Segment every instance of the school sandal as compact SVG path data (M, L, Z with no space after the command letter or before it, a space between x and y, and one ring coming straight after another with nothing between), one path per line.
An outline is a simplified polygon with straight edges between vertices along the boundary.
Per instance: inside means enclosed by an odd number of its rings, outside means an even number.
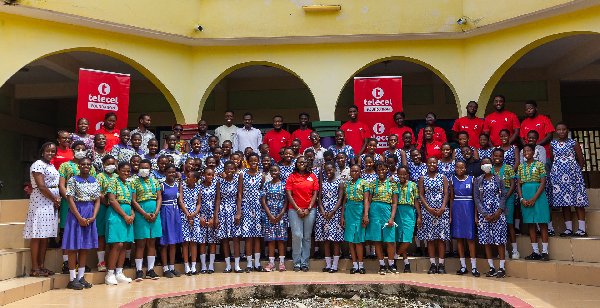
M573 235L573 233L571 229L566 229L565 231L560 234L560 237L568 237Z
M42 268L39 270L41 270L47 274L49 276L55 275L55 272L47 269L46 268Z
M578 229L573 235L573 236L580 237L586 237L588 236L587 232L584 231L580 229Z
M29 275L32 277L46 277L48 276L42 269L34 270L32 268Z

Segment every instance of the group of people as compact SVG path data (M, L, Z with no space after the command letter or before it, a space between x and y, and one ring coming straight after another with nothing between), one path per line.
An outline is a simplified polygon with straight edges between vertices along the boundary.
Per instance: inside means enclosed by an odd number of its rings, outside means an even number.
M58 144L48 142L42 146L42 158L31 166L32 193L23 237L31 239L32 276L48 276L54 273L43 266L48 239L57 237L59 222L64 271L70 273L69 288L80 289L92 287L84 278L87 249L98 248L98 271L108 271L105 281L109 285L131 282L123 273L124 264L129 262L131 243L135 242L136 281L160 278L153 270L159 246L164 276L169 278L181 276L174 268L176 249L181 246L186 275L213 274L216 250L221 248L226 264L225 272L285 271L285 251L292 249L293 271L308 271L312 240L324 242L325 272L337 272L341 242L348 241L353 265L350 273L365 274L364 257L376 256L380 264L379 274L398 273L396 260L403 260L405 273L411 271L406 249L415 238L419 252L423 240L432 264L428 273L446 273L444 263L452 238L461 263L458 275L467 274L465 239L471 259L471 274L481 276L475 265L475 241L484 246L490 269L485 276L505 277L505 246L510 239L512 259L519 259L515 236L519 231L519 217L528 224L533 253L524 259L549 261L548 238L551 227L550 206L563 208L567 230L560 236L585 236L585 210L587 197L581 171L584 163L580 145L570 137L566 123L560 122L554 128L547 117L538 114L536 101L525 103L527 118L521 124L514 113L504 110L504 96L494 97L495 112L482 119L476 117L477 102L469 102L466 116L455 121L452 137L459 147L453 149L443 129L435 125L436 114L427 113L426 124L415 140L413 130L406 126L404 112L394 114L395 127L389 129L388 148L381 154L368 126L358 120L358 106L348 108L349 120L335 132L335 143L327 149L321 146L319 133L308 128L309 114L299 115L300 128L291 134L284 130L282 116L273 117L273 129L264 135L254 127L251 113L244 114L241 129L233 125L234 111L225 112L225 123L210 136L206 120L198 122L198 133L188 141L181 138L184 127L175 124L162 146L150 131L151 117L143 113L135 130L115 130L116 114L107 112L103 126L94 136L87 133L89 121L79 118L76 133L58 132ZM269 262L265 268L260 264L262 239L268 248ZM575 207L578 215L578 230L573 231L569 207ZM493 263L492 246L497 246L501 265L497 271ZM240 266L241 248L245 250L247 264L244 271ZM537 231L542 235L542 250L537 245ZM233 247L234 265L230 263L231 243ZM105 249L108 244L110 251L105 262ZM551 140L555 129L559 139ZM289 232L291 236L291 248L287 246ZM279 265L274 264L279 253Z

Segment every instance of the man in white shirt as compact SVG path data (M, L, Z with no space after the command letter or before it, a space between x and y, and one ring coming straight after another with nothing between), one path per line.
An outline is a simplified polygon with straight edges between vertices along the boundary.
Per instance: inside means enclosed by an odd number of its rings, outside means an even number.
M234 117L234 111L228 109L225 113L225 124L219 127L215 130L214 134L219 140L219 145L222 146L223 142L228 140L233 142L233 138L238 127L232 124Z
M148 153L147 145L149 140L154 139L155 139L155 135L150 131L149 132L148 127L150 127L151 123L151 117L147 114L141 114L139 117L139 127L131 131L131 135L138 133L140 134L142 138L142 142L140 146L140 149L144 151L146 153ZM127 144L131 146L131 141L130 140Z
M251 113L245 113L243 119L244 127L237 129L233 138L233 152L238 151L244 152L247 147L251 147L255 153L260 153L258 148L262 141L262 133L257 129L252 127L253 121L253 117Z

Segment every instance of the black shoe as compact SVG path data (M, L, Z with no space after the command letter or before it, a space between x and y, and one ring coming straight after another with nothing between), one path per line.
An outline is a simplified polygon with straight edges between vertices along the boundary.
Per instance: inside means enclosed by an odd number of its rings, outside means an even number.
M538 229L537 228L536 233L538 236L541 235L541 231L542 230Z
M58 242L57 243L55 238L51 238L49 239L48 248L61 248L61 247Z
M63 274L69 274L69 268L68 261L64 261L62 265L61 272Z
M573 235L573 233L571 229L567 229L562 233L561 232L560 237L568 237Z
M201 269L200 274L207 274L207 270L202 270Z
M234 273L242 273L245 272L241 269L234 269Z
M153 269L150 269L146 271L146 278L151 278L149 279L155 280L160 279L160 276L158 274L157 275Z
M398 274L398 271L395 265L391 265L391 266L388 265L387 269L388 273L394 274Z
M358 270L354 268L351 268L349 272L350 274L354 274L358 272Z
M555 236L555 230L548 230L548 236Z
M258 265L260 266L254 268L254 271L257 272L265 272L265 270L262 266Z
M246 273L251 273L253 271L253 267L246 267L245 270Z
M451 257L451 253L448 251L446 251L444 256L446 257L444 258L448 258Z
M460 256L458 252L456 251L453 252L453 257L456 258L460 258Z
M547 253L543 253L540 255L540 259L538 260L543 261L550 261L549 256L549 254Z
M534 252L533 251L530 255L525 257L524 259L527 260L540 260L541 257L540 254Z
M504 269L500 268L497 273L496 276L496 278L505 278L505 276L506 274Z
M445 267L445 265L444 264L440 264L438 265L438 269L437 273L440 274L446 274Z
M226 269L222 272L225 273L231 273L232 271L232 269L230 268L228 269Z
M214 272L214 270L207 270L207 272L205 273L209 274L213 274Z
M300 267L296 267L294 266L293 270L294 272L298 272L302 270L301 269Z
M302 266L301 269L303 272L308 272L309 271L309 267L307 266Z
M358 274L366 274L366 272L365 268L359 268L358 272L360 273Z
M171 270L171 272L175 277L179 277L183 275L175 270Z
M481 274L480 273L475 267L471 272L474 277L480 277Z
M425 249L424 251L424 255L425 257L429 257L429 254L428 249Z
M423 252L421 248L419 247L420 248L416 248L416 250L414 254L415 257L421 257L423 256Z
M586 237L588 236L587 232L580 229L579 229L572 235L575 237Z
M380 265L380 267L378 273L381 275L385 275L386 273L386 266L384 265Z
M520 235L521 234L521 230L518 228L514 228L515 232L515 234Z
M285 258L288 259L292 259L292 251L290 250L291 251L287 251L285 254Z
M174 278L175 276L171 271L167 271L163 273L163 276L167 278Z
M405 264L404 267L404 273L411 273L411 271L410 264Z
M85 268L84 272L89 273L91 272L91 268L86 265Z
M136 282L140 282L144 280L144 272L140 270L137 270L136 272L136 276L135 280Z
M432 263L431 264L429 271L428 269L428 274L436 274L438 271L436 264Z
M467 267L461 267L457 272L456 274L459 275L464 275L468 273L467 269L465 268Z
M131 262L129 258L125 258L124 264L123 267L125 269L131 268Z
M338 269L334 269L332 267L329 271L329 273L334 273L338 272Z
M496 276L496 272L495 268L492 267L486 274L486 277L492 277Z
M192 276L195 276L201 274L197 271L193 271L191 272Z
M84 285L79 282L80 281L74 280L72 281L70 281L67 286L68 289L79 290L80 290L84 289Z
M331 268L327 267L326 267L322 269L322 272L329 272Z
M184 274L187 276L192 276L193 271L192 273L192 271L189 271Z
M94 286L90 283L86 281L84 277L83 276L80 280L79 278L79 283L83 285L85 289L93 288L91 287Z

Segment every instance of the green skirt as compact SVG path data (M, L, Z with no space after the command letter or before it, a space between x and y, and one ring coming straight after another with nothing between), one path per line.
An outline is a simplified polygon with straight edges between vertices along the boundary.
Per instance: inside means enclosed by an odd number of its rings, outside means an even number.
M416 223L416 211L413 205L409 204L398 204L397 209L395 216L395 222L398 226L396 228L396 242L407 243L411 243L412 241Z
M59 211L60 213L60 228L63 229L65 228L67 214L69 210L69 206L67 201L65 198L61 198L61 202Z
M395 226L389 227L384 227L386 223L387 223L391 216L391 204L376 201L372 201L369 210L369 223L366 229L366 240L374 241L389 242L395 242L396 230Z
M345 204L344 221L345 219L344 240L351 243L361 243L365 242L365 229L361 226L364 209L364 201L349 201Z
M124 218L120 215L111 207L108 207L106 214L106 228L105 235L107 244L113 243L130 242L134 242L134 235L133 224L127 224ZM122 203L121 202L120 206L126 214L131 212L131 205Z
M96 224L97 232L98 236L105 236L106 222L106 218L107 206L102 203L100 203L99 211L98 212L95 220Z
M133 225L134 233L134 240L143 239L154 238L158 238L162 236L162 226L161 222L160 213L158 215L155 221L151 223L146 220L141 214L136 212ZM146 200L146 201L139 202L139 204L145 213L154 213L157 207L156 200Z
M508 210L508 214L506 215L505 215L507 222L507 224L514 224L515 201L514 193L513 191L513 194L509 195L507 193L507 198L505 204ZM505 187L506 192L508 193L509 187Z
M532 207L528 207L522 206L521 208L523 219L523 223L550 223L550 210L549 205L545 191L543 191ZM536 193L540 185L540 182L530 182L522 184L522 195L524 199L528 200L533 197Z

